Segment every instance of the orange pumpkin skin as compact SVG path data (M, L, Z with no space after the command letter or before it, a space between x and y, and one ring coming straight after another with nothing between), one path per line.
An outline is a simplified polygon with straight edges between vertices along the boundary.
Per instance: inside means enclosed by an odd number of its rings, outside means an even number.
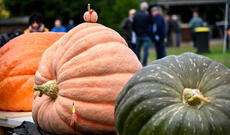
M35 92L32 113L34 121L44 130L58 134L74 134L74 128L78 134L109 134L115 133L114 122L114 112L115 102L119 93L123 87L133 75L137 71L142 67L136 56L128 47L124 39L115 31L102 25L95 23L84 23L79 25L66 34L62 39L58 41L45 51L40 62L40 64L35 76L35 85L40 85L51 80L56 80L59 91L55 100L46 95L38 96L39 92ZM72 105L74 102L78 118L75 125L70 126L70 122L72 117Z
M83 17L85 21L91 23L89 22L93 23L97 22L98 18L98 16L96 12L94 10L90 9L90 10L84 13Z
M37 33L25 34L17 37L11 40L0 49L0 106L0 110L11 111L31 111L32 107L33 99L33 95L34 75L38 67L38 64L40 60L41 56L45 49L46 49L63 35L63 34L52 33L50 32L48 33Z

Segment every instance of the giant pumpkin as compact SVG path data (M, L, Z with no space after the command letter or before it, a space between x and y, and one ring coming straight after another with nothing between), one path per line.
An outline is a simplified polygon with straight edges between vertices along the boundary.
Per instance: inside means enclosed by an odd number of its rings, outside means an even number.
M38 66L41 56L45 49L46 49L64 34L60 34L49 32L46 33L36 33L24 34L15 38L11 40L0 49L0 110L15 111L31 111L32 107L33 97L33 92L34 76Z
M32 113L35 123L39 125L43 130L58 134L75 134L75 131L78 135L83 134L111 134L115 132L114 123L114 109L116 100L119 93L128 80L142 67L136 56L128 47L125 41L117 32L98 23L82 23L74 28L44 52L35 76L35 91ZM70 126L70 122L72 118L72 107L73 103L75 104L76 112L78 118L76 123Z
M186 53L179 56L169 56L159 60L154 61L151 65L145 67L138 71L126 85L120 94L116 103L115 122L117 133L121 135L230 135L230 70L222 64L214 62L206 57L190 53Z

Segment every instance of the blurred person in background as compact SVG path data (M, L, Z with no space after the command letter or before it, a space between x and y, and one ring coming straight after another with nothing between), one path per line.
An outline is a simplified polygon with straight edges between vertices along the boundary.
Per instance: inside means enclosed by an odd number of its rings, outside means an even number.
M199 16L198 12L194 11L196 12L193 12L193 18L190 20L189 25L191 32L193 43L193 47L196 48L197 46L195 34L195 28L199 27L203 27L204 26L204 22L203 21Z
M164 40L165 40L166 31L165 28L166 26L164 17L161 12L161 8L157 6L156 6L152 8L151 9L152 19L154 23L153 26L152 30L153 32L152 39L155 44L156 51L157 57L157 59L160 59L166 56L166 48Z
M148 7L149 7L147 2L142 2L140 5L140 11L136 12L133 21L133 28L136 34L137 39L136 40L136 54L139 60L141 61L140 53L141 49L141 45L143 44L144 48L144 52L142 64L144 66L148 65L147 64L148 55L149 51L149 47L152 43L151 39L151 35L152 21L151 16L148 12Z
M172 15L172 32L173 32L175 36L173 37L175 37L174 40L177 48L178 47L179 48L180 47L181 39L181 29L179 20L177 15Z
M73 28L75 27L74 20L70 19L67 26L66 27L67 32Z
M61 20L57 19L56 19L54 23L54 26L51 31L54 32L66 32L67 31L65 27L61 25L63 24L62 23Z
M122 21L121 26L121 31L130 49L135 53L136 45L136 35L133 29L133 19L136 11L135 9L131 9L129 12L129 17L126 18Z
M44 20L44 19L41 13L35 12L34 12L30 15L29 20L29 27L24 31L25 35L26 33L39 32L47 32L49 31L46 27L45 29Z
M172 21L169 15L166 15L165 18L165 22L166 28L165 26L166 36L166 46L168 47L172 46Z

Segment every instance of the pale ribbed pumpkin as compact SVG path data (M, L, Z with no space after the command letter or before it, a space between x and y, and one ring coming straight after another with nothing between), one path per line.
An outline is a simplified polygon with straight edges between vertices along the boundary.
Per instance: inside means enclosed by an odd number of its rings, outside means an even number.
M0 49L0 110L15 111L31 111L32 107L33 97L34 74L38 68L38 64L42 55L42 53L64 34L62 33L57 34L57 33L48 32L46 33L36 33L24 34L15 38L11 40Z
M43 130L59 134L74 134L76 130L77 135L84 134L110 134L115 133L114 122L114 109L116 100L119 93L128 80L142 67L136 56L128 47L124 39L115 31L100 24L94 23L84 23L79 25L67 33L62 39L58 41L45 51L40 62L39 68L35 76L35 85L34 89L39 91L35 92L33 107L33 119ZM75 125L70 126L70 122L72 118L72 105L74 102L78 118ZM39 92L41 97L39 97Z
M131 80L126 85L120 94L116 103L115 122L117 133L121 135L229 135L230 133L230 69L219 63L217 63L205 57L191 53L186 53L179 56L169 56L159 60L155 61L150 65L143 68L135 74Z

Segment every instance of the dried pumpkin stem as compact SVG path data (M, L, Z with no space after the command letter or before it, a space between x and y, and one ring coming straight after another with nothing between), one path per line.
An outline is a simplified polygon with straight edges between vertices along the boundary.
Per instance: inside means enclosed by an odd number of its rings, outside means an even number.
M205 103L210 104L210 100L209 100L203 96L201 92L200 93L199 89L195 89L185 88L183 94L183 102L188 104L192 106L197 106L201 104L201 100L202 101Z
M197 98L201 100L206 103L210 104L210 101L202 96L203 95L194 95L196 96L192 96L189 100L188 98L188 102L191 102Z
M45 83L41 85L35 85L33 89L35 90L33 91L40 91L39 97L40 97L44 94L54 99L56 99L59 89L58 91L58 86L56 80L52 80L48 81Z
M90 11L90 4L88 4L88 11Z

